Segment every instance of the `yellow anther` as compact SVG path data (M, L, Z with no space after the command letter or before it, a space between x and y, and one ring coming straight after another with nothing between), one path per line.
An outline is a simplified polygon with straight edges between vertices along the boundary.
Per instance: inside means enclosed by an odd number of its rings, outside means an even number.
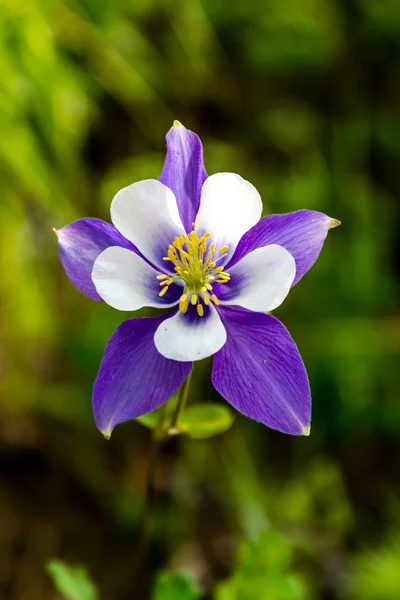
M219 305L220 303L218 299L215 295L214 293L211 297L211 300L215 303L213 304Z
M193 230L197 229L196 228L196 224L194 221L192 224Z
M186 313L188 309L188 302L186 301L184 302L180 302L179 304L179 308L182 313Z
M203 305L199 304L197 304L197 312L200 317L202 317L204 314L204 310Z
M155 276L160 283L161 289L160 296L164 295L169 287L173 282L178 281L183 284L182 295L178 306L182 312L186 312L190 303L194 306L199 306L199 295L201 300L204 295L206 305L212 301L217 304L218 300L212 292L212 284L216 281L221 284L228 282L230 278L229 274L224 272L224 267L218 265L228 249L227 245L218 250L216 243L208 245L211 237L208 231L201 236L197 237L195 223L192 231L188 234L184 233L175 237L167 250L167 255L162 260L172 262L171 273L160 274ZM198 309L198 314L205 310L202 304L202 308Z

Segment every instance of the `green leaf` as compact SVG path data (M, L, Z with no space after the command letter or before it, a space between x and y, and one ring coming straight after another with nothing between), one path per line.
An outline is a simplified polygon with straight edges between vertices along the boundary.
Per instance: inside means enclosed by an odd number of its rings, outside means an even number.
M159 409L156 410L145 414L135 419L137 421L141 424L150 429L155 429L157 426L159 422Z
M201 594L196 583L191 575L187 573L180 573L162 572L157 577L155 587L154 600L195 600L199 599Z
M150 429L155 429L159 424L161 416L161 411L164 410L164 406L161 407L149 413L147 413L134 419L146 427ZM171 420L172 415L175 410L178 400L178 394L176 394L168 400L167 411L165 418L166 423Z
M234 415L226 405L222 405L209 403L204 403L188 407L180 418L176 432L184 433L194 439L204 439L209 438L224 432L230 428L234 421ZM150 429L155 429L159 424L162 407L135 419L141 424ZM167 412L165 416L165 423L170 422L178 400L178 396L174 395L168 402Z
M70 566L58 560L51 560L47 565L47 571L50 576L57 591L67 600L98 600L98 593L94 584L91 580L85 568L81 566Z
M190 437L194 439L205 439L222 433L228 430L232 425L234 421L234 415L226 405L222 405L209 403L205 403L192 406L186 409L179 422L179 428Z
M305 600L306 592L303 583L295 574L291 573L291 566L293 551L291 544L278 532L268 530L260 535L258 539L244 542L239 550L238 562L236 570L229 579L218 585L215 596L216 600Z

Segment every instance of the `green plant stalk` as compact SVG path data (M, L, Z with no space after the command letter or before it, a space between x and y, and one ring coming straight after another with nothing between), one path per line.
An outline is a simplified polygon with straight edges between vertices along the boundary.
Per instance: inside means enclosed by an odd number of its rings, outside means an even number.
M136 582L136 592L139 592L140 580L144 576L146 586L149 578L148 575L149 570L148 561L150 534L151 514L154 501L155 491L155 480L160 453L163 443L171 436L176 434L179 430L179 420L183 413L186 405L192 376L192 369L180 390L177 405L172 417L170 425L167 421L167 402L163 405L157 427L153 430L152 435L150 448L149 465L147 474L145 494L141 522L141 528L137 550L136 554L137 558L134 574L134 579Z
M185 409L191 382L193 370L192 368L180 391L177 405L171 421L170 430L173 435L179 428L179 421Z

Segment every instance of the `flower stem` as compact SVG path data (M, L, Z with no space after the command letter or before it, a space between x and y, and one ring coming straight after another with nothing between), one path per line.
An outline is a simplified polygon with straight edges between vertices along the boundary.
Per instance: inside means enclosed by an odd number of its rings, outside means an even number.
M137 557L136 566L134 570L135 592L142 595L149 584L149 573L148 554L150 538L151 513L154 501L155 489L155 480L158 462L162 446L169 436L173 435L177 432L179 425L179 420L183 413L186 405L192 376L193 369L192 369L180 390L177 405L171 420L170 426L166 423L167 411L167 402L162 406L159 421L152 434L150 450L149 464L146 482L145 496L141 521L141 529L137 551Z
M159 421L157 427L153 430L151 444L149 461L149 465L146 482L145 499L143 511L143 518L142 522L145 524L147 531L149 528L150 515L154 497L154 491L155 478L159 456L162 444L168 434L165 430L165 419L167 412L167 402L161 408Z
M136 563L134 567L134 576L135 594L146 595L149 584L149 567L148 560L150 536L151 514L154 501L155 491L155 480L158 462L163 441L168 437L168 433L165 429L165 420L167 412L167 402L161 407L160 418L157 427L153 430L151 439L150 448L149 465L146 480L145 495L141 518L141 527L136 555Z
M177 429L179 425L179 420L183 413L186 406L188 395L192 377L193 367L180 390L176 408L172 418L171 423L170 429L173 431Z

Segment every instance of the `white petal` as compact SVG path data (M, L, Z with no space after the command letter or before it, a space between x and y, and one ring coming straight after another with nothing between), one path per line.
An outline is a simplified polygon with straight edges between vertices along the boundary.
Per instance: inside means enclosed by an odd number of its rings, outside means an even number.
M92 274L92 279L97 292L106 303L119 310L134 311L146 306L163 308L175 305L177 301L174 294L174 301L168 304L168 299L165 297L173 291L169 290L163 298L158 296L160 289L159 282L156 278L158 272L135 253L122 247L109 247L101 253L94 263Z
M224 284L224 288L229 286L229 295L220 300L221 304L238 305L253 311L264 312L270 311L276 308L281 304L288 294L295 277L296 269L295 261L291 254L281 246L274 244L255 250L246 255L240 262L229 270L231 277L229 283Z
M200 236L208 230L211 234L211 240L216 243L218 247L229 245L227 262L232 255L241 237L254 225L260 220L262 209L261 197L255 187L238 175L233 173L218 173L209 177L203 185L200 206L196 219L197 230Z
M203 317L192 314L183 314L180 310L172 317L162 322L155 333L154 339L155 345L160 354L169 359L186 362L200 360L212 355L222 348L226 341L226 331L215 308L210 305L206 310Z
M119 191L114 198L111 205L111 218L113 223L123 236L132 242L149 261L165 269L166 264L162 259L167 253L167 249L176 236L180 236L184 231L174 194L168 187L156 180L145 180L133 184Z

